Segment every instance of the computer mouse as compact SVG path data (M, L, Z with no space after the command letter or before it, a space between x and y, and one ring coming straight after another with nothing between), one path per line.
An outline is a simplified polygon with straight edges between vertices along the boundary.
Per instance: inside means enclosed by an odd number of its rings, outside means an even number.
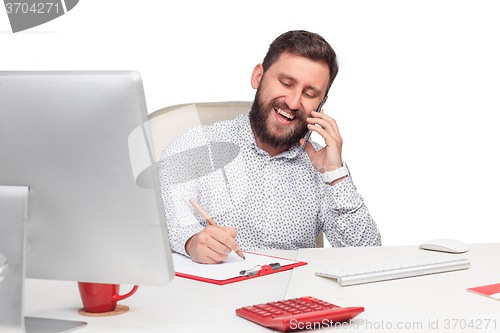
M449 239L437 239L429 241L423 243L419 246L421 249L437 251L451 253L463 253L469 251L469 246L461 241Z

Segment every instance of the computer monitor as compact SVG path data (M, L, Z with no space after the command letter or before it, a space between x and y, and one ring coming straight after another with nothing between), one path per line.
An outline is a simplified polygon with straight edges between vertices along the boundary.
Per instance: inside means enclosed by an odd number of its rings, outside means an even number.
M148 285L165 285L173 278L174 272L156 168L149 168L155 162L141 77L136 71L15 71L0 73L0 207L4 215L0 211L0 226L10 223L5 216L14 216L1 202L12 200L11 189L26 188L27 219L25 225L26 245L26 277L33 278L119 284ZM13 261L4 253L8 265L5 277L0 284L0 309L5 302L4 291L10 274L18 274ZM2 240L14 238L0 235L0 254L2 251ZM2 316L0 312L0 329L2 324ZM17 245L12 243L8 250Z

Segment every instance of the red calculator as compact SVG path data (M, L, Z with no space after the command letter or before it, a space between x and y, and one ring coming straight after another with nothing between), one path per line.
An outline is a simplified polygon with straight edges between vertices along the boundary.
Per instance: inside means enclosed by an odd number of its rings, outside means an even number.
M308 329L334 327L336 323L344 322L348 321L364 311L364 307L341 307L318 299L313 297L303 297L256 305L243 307L236 310L237 315L244 318L266 327L281 331L288 331L298 329Z

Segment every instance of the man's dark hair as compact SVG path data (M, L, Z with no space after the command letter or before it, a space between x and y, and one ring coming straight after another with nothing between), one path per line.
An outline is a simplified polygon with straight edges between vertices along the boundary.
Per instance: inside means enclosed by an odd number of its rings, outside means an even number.
M338 72L338 66L336 54L332 48L324 38L317 34L301 30L285 32L274 40L267 53L262 64L265 72L278 60L282 53L287 52L292 54L299 55L314 61L325 63L329 67L330 73L330 77L327 89L327 94Z

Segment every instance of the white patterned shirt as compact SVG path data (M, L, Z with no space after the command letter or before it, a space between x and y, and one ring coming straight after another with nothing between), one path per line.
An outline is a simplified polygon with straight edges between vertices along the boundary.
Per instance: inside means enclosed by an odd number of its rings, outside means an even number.
M242 250L251 251L267 249L285 249L314 248L317 235L322 230L333 247L358 246L381 246L380 234L350 176L333 186L323 183L319 172L313 167L307 154L298 144L273 157L257 146L247 112L229 121L222 121L211 125L194 127L170 143L164 151L158 164L163 202L172 250L187 255L184 246L187 240L208 225L204 218L190 205L189 200L193 197L219 226L229 226L237 229L236 240ZM318 144L312 143L316 150L321 148Z

